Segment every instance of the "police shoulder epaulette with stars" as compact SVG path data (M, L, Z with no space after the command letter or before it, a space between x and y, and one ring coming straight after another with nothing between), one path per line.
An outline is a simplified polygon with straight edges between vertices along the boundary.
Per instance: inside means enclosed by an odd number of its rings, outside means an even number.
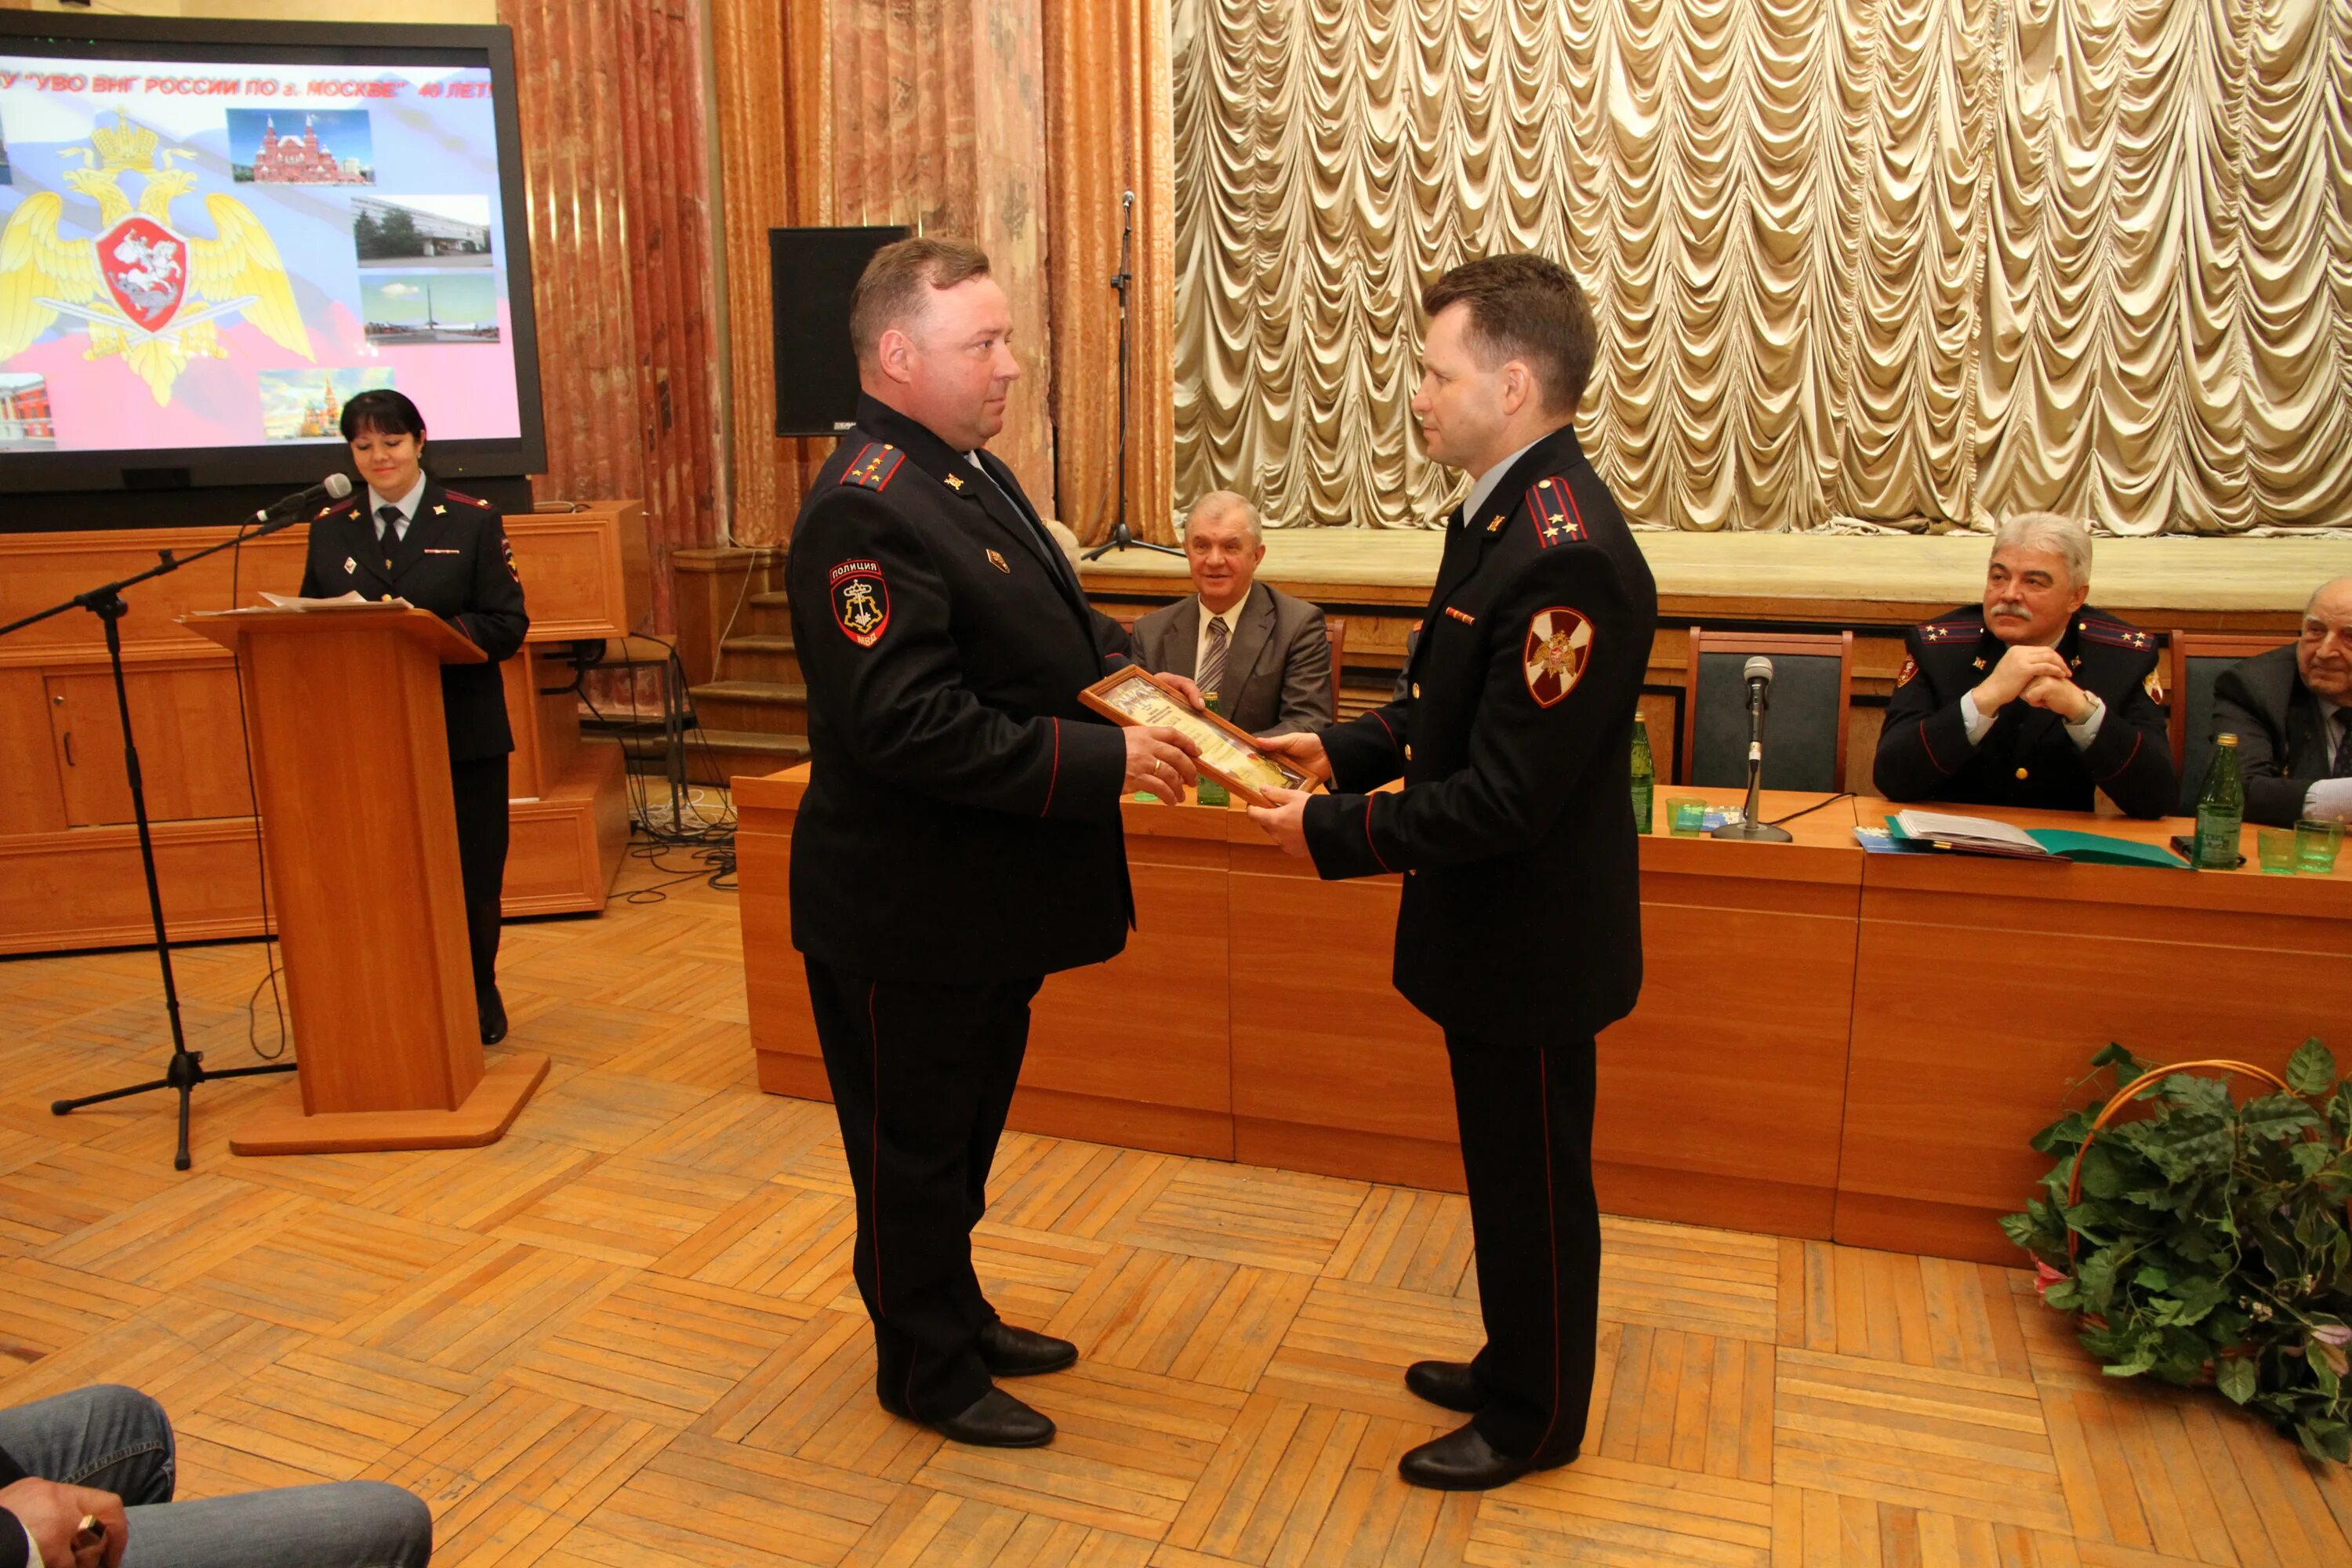
M2078 615L2074 629L2084 640L2105 645L2124 647L2137 652L2150 651L2157 645L2154 635L2117 621L2095 615Z
M1527 493L1527 502L1540 549L1583 541L1587 533L1566 479L1556 476L1538 480Z
M904 454L892 444L876 442L867 444L845 470L841 480L842 484L856 485L879 492L887 488L904 460Z
M490 501L451 489L445 489L443 493L448 501L467 505L485 510L496 510Z
M1972 644L1982 637L1986 628L1980 614L1950 617L1923 624L1916 628L1922 643L1927 645L1948 644L1964 642Z

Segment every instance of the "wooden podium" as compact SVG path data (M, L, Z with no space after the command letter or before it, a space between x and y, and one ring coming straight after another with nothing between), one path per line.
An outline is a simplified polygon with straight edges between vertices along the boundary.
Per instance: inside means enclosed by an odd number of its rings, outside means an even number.
M476 1146L501 1137L548 1069L544 1053L516 1053L485 1069L468 955L439 676L441 663L481 662L481 650L430 612L408 607L366 606L334 610L257 610L188 615L186 626L239 654L268 881L285 968L299 1066L298 1080L230 1140L232 1152L249 1155Z

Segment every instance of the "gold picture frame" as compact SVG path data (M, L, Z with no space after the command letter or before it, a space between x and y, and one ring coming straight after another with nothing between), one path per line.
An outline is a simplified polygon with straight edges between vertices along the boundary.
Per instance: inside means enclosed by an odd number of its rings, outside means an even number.
M1149 671L1132 665L1087 687L1079 694L1081 701L1123 726L1162 726L1184 735L1199 749L1199 770L1251 805L1268 805L1265 788L1314 791L1319 782L1263 749L1253 737L1216 714L1195 710L1177 691Z

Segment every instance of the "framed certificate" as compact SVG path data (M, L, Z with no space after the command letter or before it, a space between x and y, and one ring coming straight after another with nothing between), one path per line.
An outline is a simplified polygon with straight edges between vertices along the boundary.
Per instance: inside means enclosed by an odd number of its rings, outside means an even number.
M1175 690L1141 668L1129 667L1087 687L1078 695L1084 703L1125 726L1161 726L1177 731L1195 743L1201 773L1218 781L1250 805L1270 805L1262 791L1273 787L1312 792L1318 783L1277 756L1261 750L1254 738L1217 715L1195 710Z

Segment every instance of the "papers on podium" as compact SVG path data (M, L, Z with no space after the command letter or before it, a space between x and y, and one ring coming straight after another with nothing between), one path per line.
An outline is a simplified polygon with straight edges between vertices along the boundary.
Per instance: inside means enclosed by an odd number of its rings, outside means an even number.
M265 592L260 595L266 605L253 608L289 609L302 611L330 611L357 609L404 609L412 607L406 599L394 597L369 600L354 590L332 598L306 597Z

